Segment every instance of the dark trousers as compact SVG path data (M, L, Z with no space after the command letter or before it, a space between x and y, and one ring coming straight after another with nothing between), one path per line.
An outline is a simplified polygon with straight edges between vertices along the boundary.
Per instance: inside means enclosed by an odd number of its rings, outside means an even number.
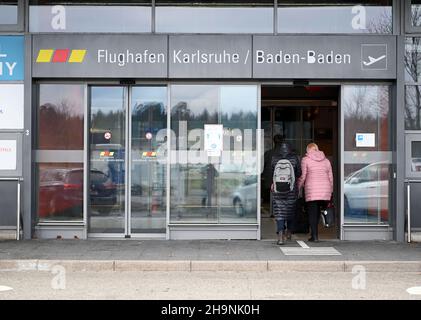
M309 218L309 222L311 231L311 237L315 239L318 239L318 227L321 209L321 208L325 207L326 203L326 201L320 200L316 201L311 201L307 202L307 209Z
M276 219L277 226L277 230L276 232L278 235L280 231L281 232L285 231L285 229L289 229L287 230L291 231L292 225L292 219Z

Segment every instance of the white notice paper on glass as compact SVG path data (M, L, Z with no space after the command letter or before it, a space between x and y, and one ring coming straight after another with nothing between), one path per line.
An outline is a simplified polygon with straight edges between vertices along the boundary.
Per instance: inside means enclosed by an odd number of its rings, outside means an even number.
M0 84L0 130L3 129L9 130L10 129L23 129L24 125L24 84Z
M356 133L356 147L375 147L375 133Z
M0 140L0 170L8 170L12 171L16 170L17 150L17 144L16 140Z
M222 151L223 151L223 125L216 124L205 124L204 127L204 148L207 153L208 156L220 156Z

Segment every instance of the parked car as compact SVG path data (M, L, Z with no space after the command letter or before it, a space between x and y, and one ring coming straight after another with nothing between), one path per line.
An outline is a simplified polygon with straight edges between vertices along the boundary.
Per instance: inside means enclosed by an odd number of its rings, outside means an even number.
M77 168L75 169L46 169L41 171L39 185L38 212L39 217L43 218L51 216L57 217L64 216L80 216L83 208L83 168ZM116 204L116 195L117 191L116 186L107 175L100 171L95 169L91 170L90 181L90 200L92 205L104 206L104 211L108 207Z
M370 215L373 214L377 215L380 210L382 220L387 222L388 218L389 187L390 171L390 165L386 162L377 162L366 166L354 172L345 179L344 188L344 203L345 211L349 214L356 214L361 213Z
M233 194L233 205L235 209L235 213L240 217L252 212L257 212L257 175L250 175L252 176L247 176L242 185L236 188Z

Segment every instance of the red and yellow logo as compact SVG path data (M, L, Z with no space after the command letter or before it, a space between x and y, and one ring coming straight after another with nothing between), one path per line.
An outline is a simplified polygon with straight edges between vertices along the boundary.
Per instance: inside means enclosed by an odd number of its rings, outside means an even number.
M100 157L112 157L114 156L114 152L108 151L103 151L101 152L100 153Z
M147 152L143 152L142 155L144 157L149 157L147 158L151 157L155 157L158 155L156 154L158 153L149 151Z
M69 49L40 49L36 61L38 63L51 63L49 62L56 63L83 63L86 53L87 49L77 49L73 50Z

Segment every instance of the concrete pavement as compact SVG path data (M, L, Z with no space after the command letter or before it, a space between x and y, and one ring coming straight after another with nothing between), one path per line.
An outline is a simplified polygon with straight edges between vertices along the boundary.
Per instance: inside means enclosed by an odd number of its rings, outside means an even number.
M159 300L163 301L167 299L184 301L191 300L235 300L242 299L246 300L265 299L271 300L304 299L354 299L358 300L373 299L396 299L421 300L421 295L408 294L407 289L416 286L421 286L421 279L418 273L375 272L365 273L362 281L354 281L359 275L353 273L307 272L223 272L201 271L191 273L181 272L65 272L59 280L59 272L27 272L0 272L0 286L8 286L9 290L0 292L0 299L82 299L134 299Z
M334 247L341 255L313 255L286 256L273 241L223 240L203 240L175 241L153 240L31 240L29 241L0 241L0 271L32 271L49 270L55 265L61 265L74 272L85 271L212 271L252 271L256 272L271 271L288 271L347 272L357 265L362 265L370 272L421 272L421 243L410 244L384 241L322 241L316 244L305 242L312 248ZM291 241L281 247L301 248L299 244L295 241Z

